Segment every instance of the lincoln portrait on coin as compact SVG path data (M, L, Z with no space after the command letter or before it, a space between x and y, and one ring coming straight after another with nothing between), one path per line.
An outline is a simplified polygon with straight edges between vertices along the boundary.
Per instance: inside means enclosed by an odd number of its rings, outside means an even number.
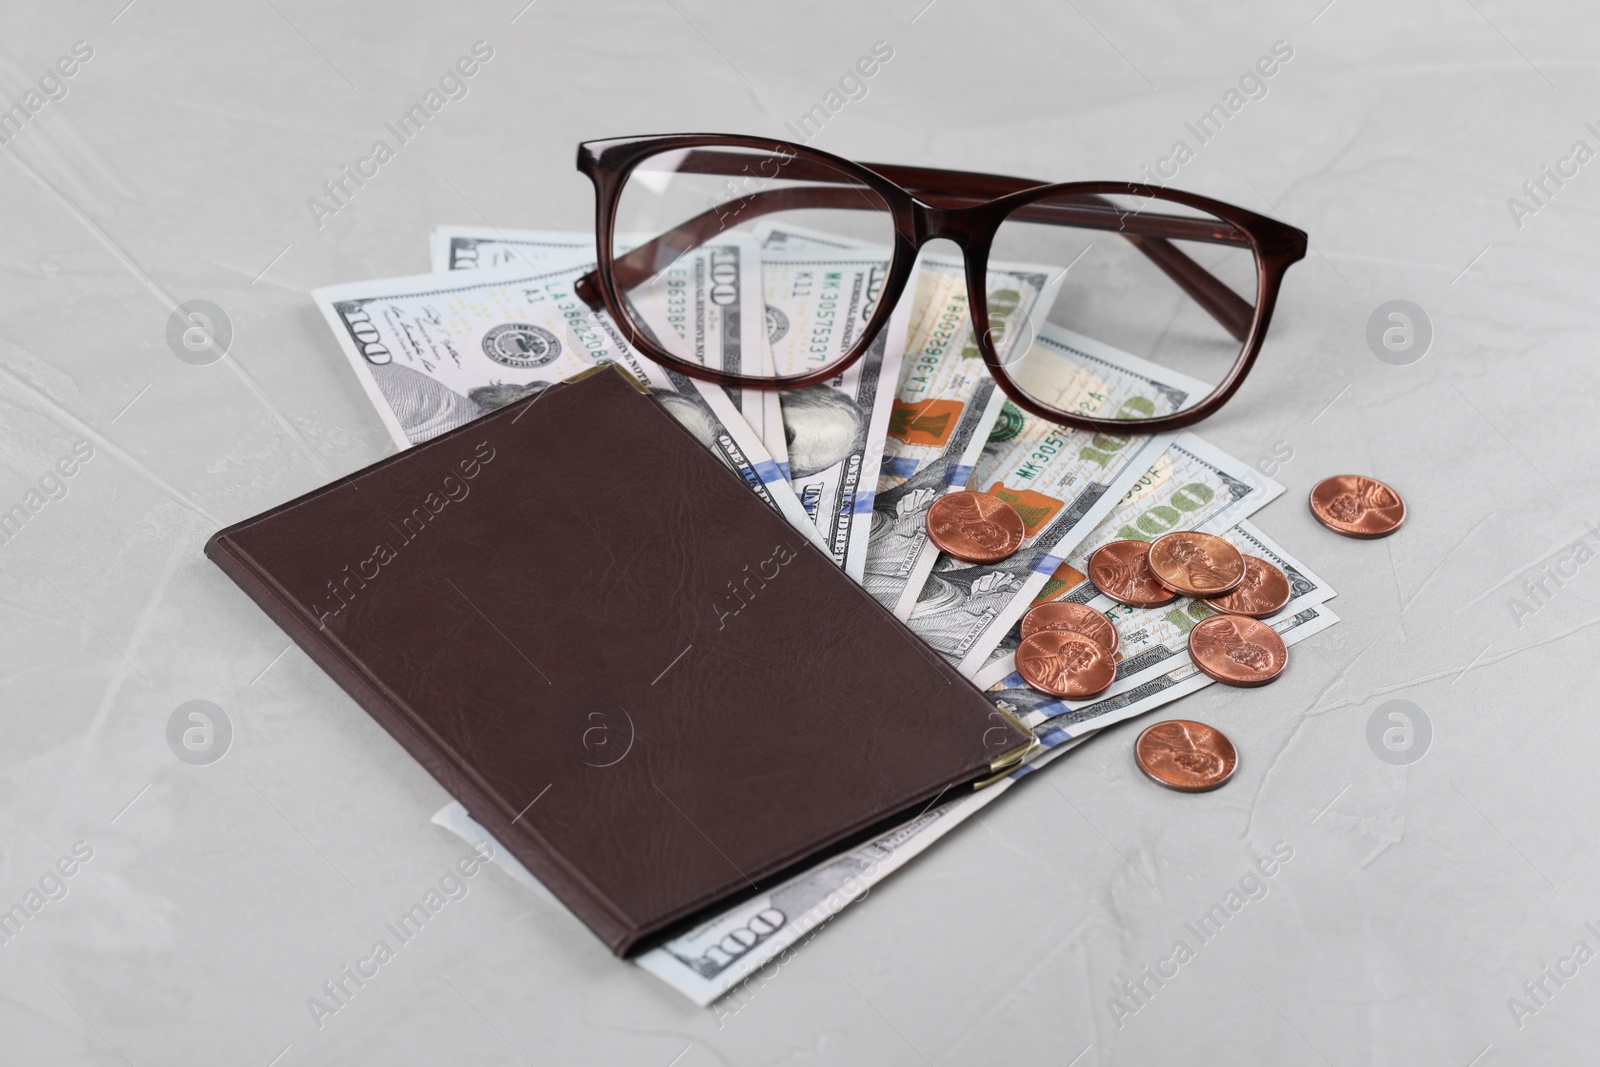
M1359 521L1369 512L1381 512L1396 507L1399 501L1387 487L1369 479L1360 479L1352 490L1338 495L1328 503L1328 513L1338 521L1354 524Z
M1212 639L1232 661L1248 669L1258 672L1269 671L1273 665L1273 656L1267 649L1245 638L1238 623L1231 619L1225 624L1218 626Z
M1203 548L1188 541L1175 539L1168 546L1168 550L1173 559L1182 564L1192 586L1198 589L1220 588L1226 586L1230 579L1214 567L1210 558Z

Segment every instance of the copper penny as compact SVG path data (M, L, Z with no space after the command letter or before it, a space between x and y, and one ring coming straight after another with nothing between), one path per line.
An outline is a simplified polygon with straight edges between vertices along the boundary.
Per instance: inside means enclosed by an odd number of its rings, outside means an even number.
M1107 543L1093 553L1088 560L1088 577L1098 591L1124 604L1137 607L1151 607L1160 606L1176 600L1179 594L1161 583L1149 566L1149 544L1140 541L1122 540Z
M926 525L930 539L941 551L959 560L977 564L995 563L1007 558L1021 547L1026 534L1024 521L1015 508L991 494L964 490L947 494L934 501L927 514Z
M1069 699L1080 699L1095 695L1109 687L1116 676L1113 657L1095 640L1083 634L1065 630L1044 630L1022 640L1015 653L1015 669L1030 686L1051 695Z
M1397 492L1382 482L1360 475L1336 475L1323 480L1314 487L1310 496L1310 507L1316 519L1329 529L1346 536L1367 539L1384 537L1398 529L1406 517L1406 504Z
M1193 660L1200 670L1215 680L1234 686L1249 687L1264 685L1279 677L1287 663L1287 652L1283 641L1270 625L1248 617L1224 614L1205 619L1191 629L1188 639L1188 649Z
M1202 792L1217 788L1228 780L1237 768L1237 753L1231 741L1219 731L1207 725L1189 720L1170 720L1150 726L1141 733L1135 744L1135 756L1141 770L1153 780L1172 789L1185 792Z
M1241 553L1228 541L1218 536L1190 531L1177 531L1160 537L1150 544L1149 565L1159 582L1191 597L1213 597L1227 593L1239 585L1245 576L1245 565Z
M1119 646L1119 635L1114 625L1101 612L1082 604L1069 601L1054 601L1036 605L1025 614L1021 620L1020 637L1025 639L1038 632L1053 630L1076 632L1092 639L1114 658Z
M1244 555L1245 573L1243 580L1230 592L1222 596L1208 599L1207 605L1221 612L1258 618L1270 616L1283 609L1291 597L1291 588L1286 575L1274 565L1256 556Z

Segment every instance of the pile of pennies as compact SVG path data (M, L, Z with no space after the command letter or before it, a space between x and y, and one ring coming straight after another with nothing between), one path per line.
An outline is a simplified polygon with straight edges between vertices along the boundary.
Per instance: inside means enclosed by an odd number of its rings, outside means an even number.
M1088 579L1099 592L1130 607L1159 607L1185 596L1200 599L1218 613L1195 624L1188 634L1187 649L1197 668L1223 685L1257 687L1278 679L1287 665L1287 646L1266 619L1282 610L1292 597L1286 574L1268 561L1241 553L1223 537L1194 531L1174 531L1147 542L1121 539L1101 546L1088 559ZM1114 624L1099 610L1072 601L1049 601L1034 606L1022 619L1014 667L1029 686L1062 699L1083 700L1105 691L1115 681L1119 636ZM1196 792L1218 787L1232 775L1239 760L1232 744L1219 730L1190 720L1169 720L1147 728L1134 746L1139 767L1151 778L1176 790ZM1025 537L1024 522L1012 507L992 495L968 491L949 494L935 503L927 516L929 536L944 553L971 563L998 562L1020 549ZM1323 480L1312 491L1309 503L1315 519L1334 532L1357 538L1379 538L1396 531L1405 518L1404 500L1386 484L1360 475L1338 475Z
M1284 572L1259 557L1243 555L1223 537L1194 531L1174 531L1152 541L1116 540L1099 547L1088 559L1088 578L1098 592L1131 607L1160 607L1185 596L1202 599L1218 613L1196 624L1188 635L1188 649L1197 667L1216 681L1235 686L1260 686L1280 676L1288 661L1284 643L1271 626L1258 620L1274 615L1288 603L1292 589ZM1114 679L1118 637L1115 628L1099 610L1062 600L1037 605L1022 619L1021 641L1015 653L1016 670L1031 687L1065 699L1087 699L1107 689Z
M1232 685L1258 685L1279 676L1286 662L1286 649L1274 630L1255 620L1282 608L1287 601L1287 585L1282 585L1284 600L1275 600L1284 577L1278 569L1254 557L1244 556L1245 576L1233 590L1207 601L1224 614L1204 620L1190 632L1189 651L1197 666L1211 677ZM1233 743L1216 728L1191 720L1168 720L1144 729L1135 743L1135 762L1151 780L1178 791L1201 792L1216 788L1231 778L1239 762ZM1397 530L1407 514L1403 498L1383 482L1357 475L1338 475L1323 480L1313 489L1309 501L1312 514L1324 527L1347 536L1366 539L1383 537ZM1250 625L1258 637L1264 631L1262 642L1247 650L1230 634L1205 637L1197 646L1196 635L1207 626L1223 627L1228 614L1238 614L1237 626ZM1261 614L1239 607L1270 609Z

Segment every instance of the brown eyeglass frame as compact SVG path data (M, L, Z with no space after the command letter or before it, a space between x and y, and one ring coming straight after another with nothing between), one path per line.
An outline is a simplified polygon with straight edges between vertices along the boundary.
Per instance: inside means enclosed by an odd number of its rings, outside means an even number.
M1233 205L1190 193L1127 182L1080 182L1042 184L1026 179L954 170L860 163L787 142L739 135L680 134L597 140L579 144L576 165L595 185L598 266L577 281L577 293L593 310L606 310L631 345L653 361L689 376L727 386L763 389L795 389L831 379L859 359L888 321L911 276L919 250L930 240L946 237L962 249L968 292L984 293L990 245L998 228L1006 219L1118 231L1241 342L1241 350L1226 378L1198 404L1170 414L1131 421L1059 412L1032 399L1011 380L994 346L986 300L968 300L975 339L988 370L1011 401L1031 414L1072 428L1116 434L1172 431L1195 424L1213 414L1236 393L1259 355L1286 269L1305 256L1308 235L1292 226ZM848 352L821 368L802 375L758 377L723 372L675 357L635 324L621 295L724 230L730 213L742 222L773 211L830 208L882 210L888 207L896 234L889 271L872 317ZM632 170L646 158L687 149L676 165L677 172L820 182L815 186L763 189L730 198L621 256L613 253L616 209ZM1174 244L1175 239L1248 246L1254 253L1257 270L1256 304L1252 306ZM1112 194L1173 203L1212 214L1214 220L1123 209L1104 197ZM1064 193L1085 197L1084 204L1037 204ZM733 148L769 153L765 158L715 150ZM881 204L861 195L860 186L878 194ZM777 172L764 173L768 162L777 163ZM843 184L841 174L860 185Z

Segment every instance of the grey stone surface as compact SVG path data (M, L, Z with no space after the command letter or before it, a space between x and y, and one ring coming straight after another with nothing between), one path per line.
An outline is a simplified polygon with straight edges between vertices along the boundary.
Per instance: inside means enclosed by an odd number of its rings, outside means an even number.
M41 505L0 547L0 908L62 888L0 948L0 1060L32 1064L922 1064L1544 1064L1594 1061L1600 962L1566 960L1577 941L1600 952L1593 672L1600 615L1594 273L1600 161L1530 199L1522 187L1583 143L1600 150L1594 10L1579 4L1309 2L744 4L723 0L353 3L94 0L0 12L0 105L16 103L81 39L94 53L0 150L0 506ZM1075 179L1139 177L1278 40L1295 53L1172 182L1278 215L1309 231L1314 250L1291 272L1260 368L1203 436L1246 459L1273 459L1289 492L1255 521L1337 587L1340 625L1295 650L1286 677L1261 691L1207 690L1170 709L1227 730L1243 762L1229 786L1201 797L1162 792L1132 766L1133 723L1102 736L1021 786L828 927L744 1002L697 1010L495 870L484 873L319 1028L306 1004L465 851L428 820L444 792L200 555L209 533L380 458L392 448L306 294L320 284L424 271L434 223L582 228L593 209L572 153L584 137L704 129L779 135L879 39L895 57L814 141L852 157ZM495 49L483 70L335 214L317 219L306 205L479 39ZM1408 496L1409 525L1386 542L1345 541L1316 526L1302 500L1321 476L1374 473ZM1368 317L1392 299L1424 308L1433 330L1425 358L1397 366L1368 347ZM167 334L173 308L202 299L224 309L233 334L223 359L184 359ZM1369 744L1369 719L1394 699L1423 709L1432 739L1420 761L1386 761ZM198 699L224 709L231 748L215 763L184 762L174 710ZM1292 855L1206 944L1187 930L1281 841ZM1194 956L1122 1019L1109 1000L1182 939Z

